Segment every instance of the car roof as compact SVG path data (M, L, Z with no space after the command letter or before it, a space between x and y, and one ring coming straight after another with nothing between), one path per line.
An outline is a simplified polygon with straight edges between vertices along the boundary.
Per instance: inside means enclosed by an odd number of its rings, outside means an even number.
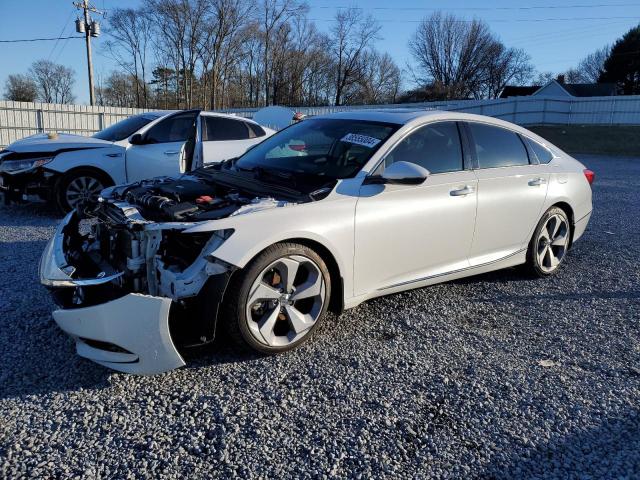
M249 118L243 117L242 116L230 113L224 113L218 112L201 110L201 115L210 116L214 116L239 120L246 121L256 124L258 123Z
M146 112L139 114L139 116L156 119L162 117L178 112L177 110L155 110L157 111L152 111Z
M340 112L317 116L312 118L326 118L352 120L376 121L388 123L393 123L401 125L421 117L427 117L437 115L441 115L446 112L435 110L427 110L423 109L419 110L406 108L395 108L393 109L362 109Z
M375 121L387 123L394 123L399 125L418 124L431 120L438 121L464 121L485 123L509 129L543 141L548 144L548 142L532 132L519 125L512 123L493 117L455 111L433 110L401 108L393 109L363 109L334 113L313 117L311 118L320 118L354 120Z
M258 124L254 120L234 114L217 112L211 111L201 110L200 114L208 116L217 116L219 117L236 119ZM187 110L156 110L142 113L137 115L145 117L152 117L155 119L184 111Z

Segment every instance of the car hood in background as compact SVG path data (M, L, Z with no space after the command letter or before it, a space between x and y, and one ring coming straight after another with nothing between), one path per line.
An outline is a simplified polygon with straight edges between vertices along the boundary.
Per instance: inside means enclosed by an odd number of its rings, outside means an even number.
M39 133L17 141L9 145L6 150L18 153L41 152L51 152L69 149L95 148L113 146L112 142L107 141L91 137L87 137L79 135L60 133L54 138L49 138L49 134L45 133Z

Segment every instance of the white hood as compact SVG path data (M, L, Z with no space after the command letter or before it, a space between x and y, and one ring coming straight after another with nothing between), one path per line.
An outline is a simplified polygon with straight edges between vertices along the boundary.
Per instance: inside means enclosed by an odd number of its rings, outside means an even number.
M37 152L47 152L68 149L107 147L114 144L108 141L102 140L96 138L64 133L57 134L57 138L49 138L48 133L39 133L17 141L9 145L6 150L20 153Z

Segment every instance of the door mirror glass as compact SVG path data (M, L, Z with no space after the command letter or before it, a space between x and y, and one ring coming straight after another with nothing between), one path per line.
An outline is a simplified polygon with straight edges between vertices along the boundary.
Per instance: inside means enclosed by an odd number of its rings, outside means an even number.
M380 175L374 175L370 176L365 179L365 184L393 184L416 185L422 184L430 174L428 170L414 163L402 161L398 161L385 168L384 172Z
M136 133L129 139L129 143L133 145L143 145L144 143L144 141L142 135L138 133Z

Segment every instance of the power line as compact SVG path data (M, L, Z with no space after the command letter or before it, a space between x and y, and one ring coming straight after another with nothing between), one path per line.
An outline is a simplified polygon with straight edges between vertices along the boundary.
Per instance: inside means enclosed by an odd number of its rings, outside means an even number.
M637 20L638 16L620 16L616 17L577 17L555 18L523 19L479 19L489 23L536 22L561 21L579 21L583 20L590 21L613 20L625 20L632 19ZM390 23L422 23L423 20L388 19L375 19L379 22ZM326 19L320 18L310 18L309 21L328 22L332 22L337 21L333 18ZM466 19L456 19L452 22L461 23L470 23L478 21L478 19L474 20Z
M56 41L47 58L49 60L50 60L59 43L60 38L64 33L73 15L73 10L71 10L66 20L62 29L59 34L58 40Z
M84 37L76 36L71 36L67 37L61 37L43 38L23 39L1 40L0 39L0 43L12 43L27 42L50 41L54 41L71 39L76 38L81 39Z
M638 3L626 3L622 4L592 4L570 5L529 6L509 7L417 7L370 7L348 6L331 6L327 5L317 6L311 8L326 9L347 9L370 10L414 11L494 11L498 10L507 11L521 11L532 10L555 9L597 8L632 7L640 7Z
M576 38L582 38L587 37L595 32L611 35L614 27L626 25L626 23L616 22L618 23L611 22L593 26L587 30L583 27L548 33L538 34L514 38L508 38L507 43L511 46L527 45L534 42L536 46L541 44L545 44L562 41L570 41Z

